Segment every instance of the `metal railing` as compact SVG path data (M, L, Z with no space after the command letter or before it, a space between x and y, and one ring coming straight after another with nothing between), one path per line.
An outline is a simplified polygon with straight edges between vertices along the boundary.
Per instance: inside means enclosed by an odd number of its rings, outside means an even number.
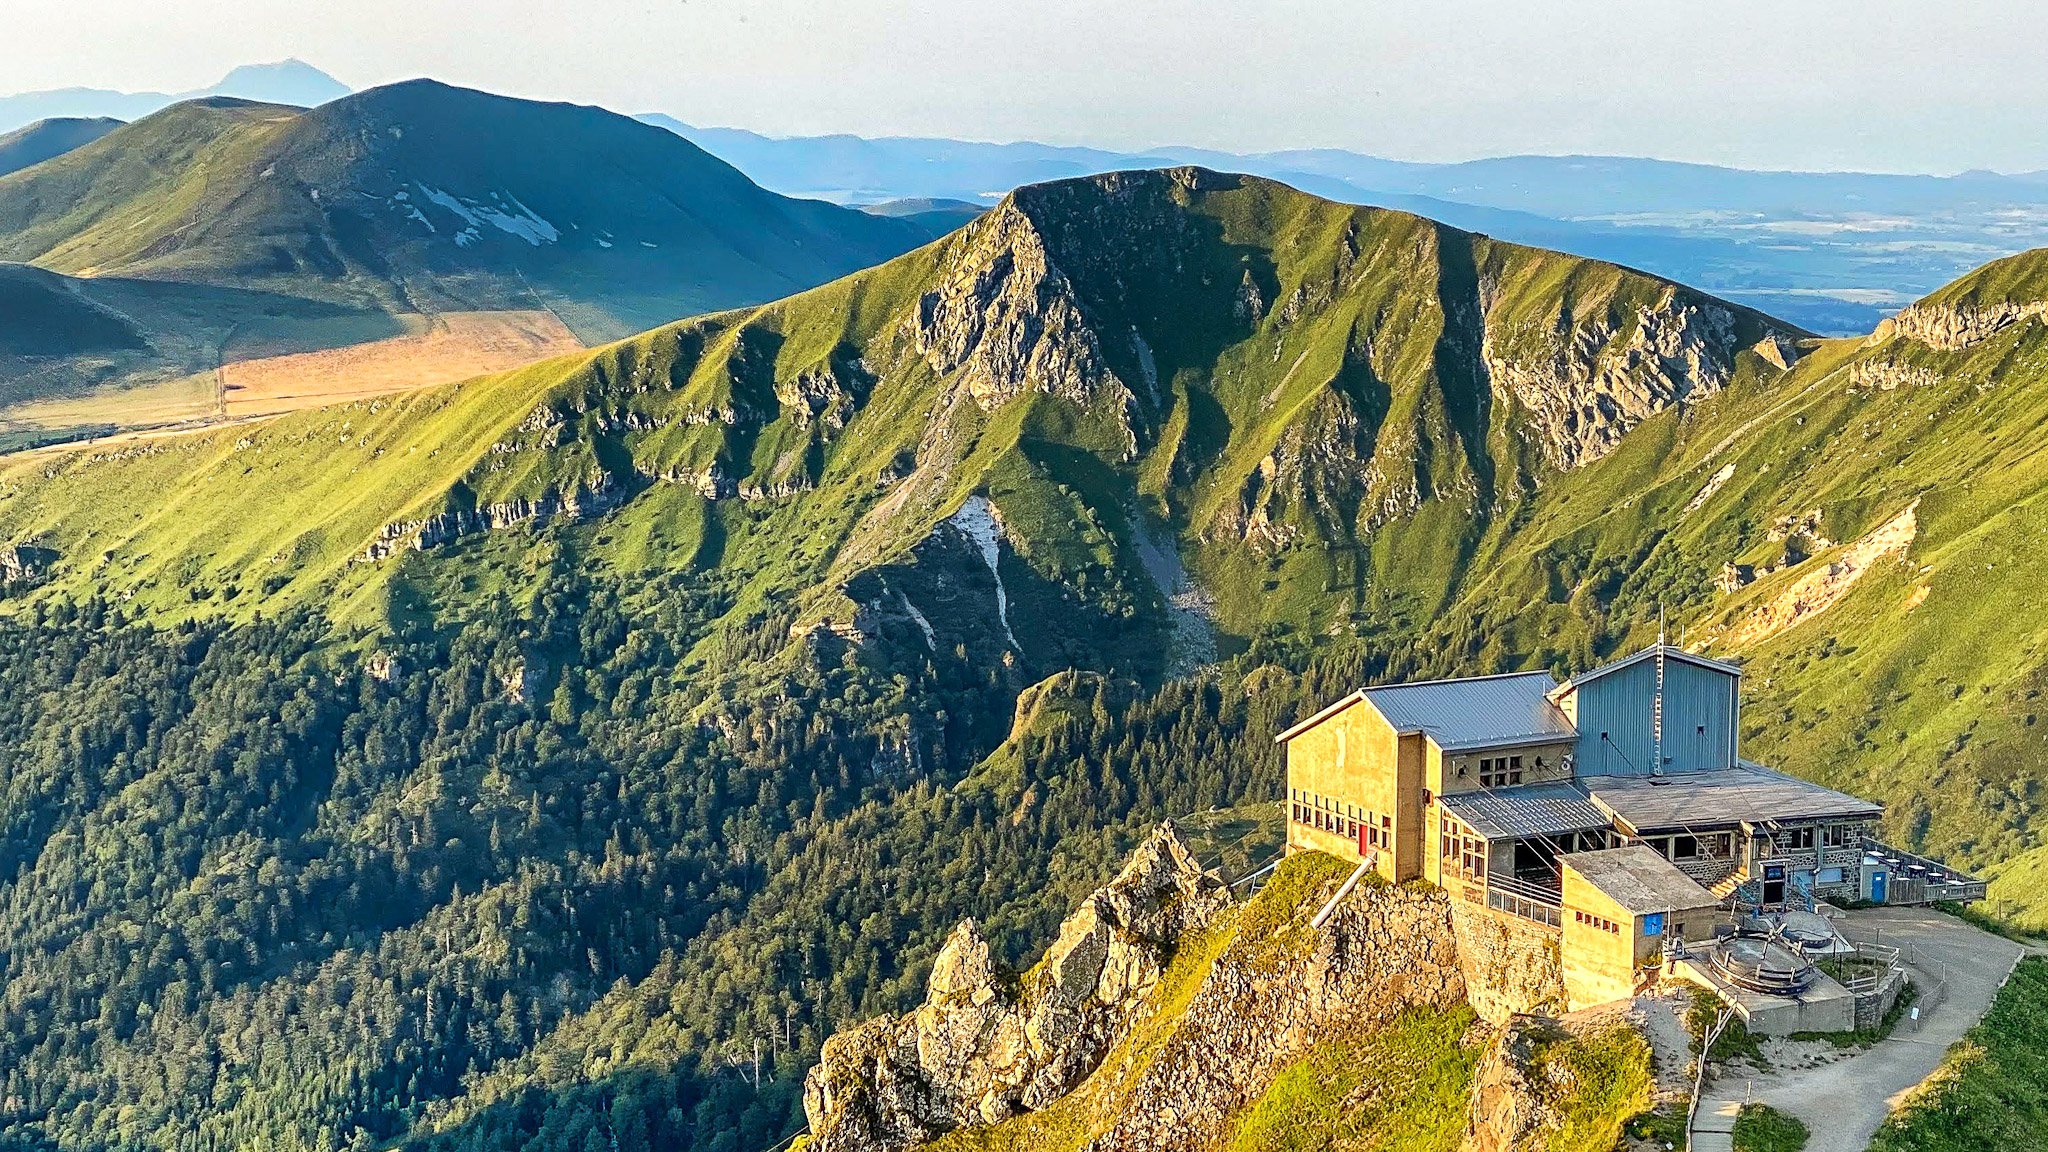
M1477 882L1485 887L1485 900L1487 907L1552 927L1561 927L1561 894L1531 883L1508 877L1487 877Z
M1988 884L1942 862L1865 837L1862 850L1878 857L1889 869L1886 904L1913 904L1944 900L1967 902L1984 898L1988 891Z

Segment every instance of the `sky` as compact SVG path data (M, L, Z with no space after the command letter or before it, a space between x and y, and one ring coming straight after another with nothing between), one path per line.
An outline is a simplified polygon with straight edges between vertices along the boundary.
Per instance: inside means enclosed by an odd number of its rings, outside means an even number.
M1427 4L1364 0L522 0L0 0L0 91L86 86L175 92L205 87L236 65L298 56L358 88L422 75L513 95L575 101L781 134L929 135L1134 148L1175 143L1242 151L1334 146L1400 159L1443 161L1513 153L1610 153L1767 168L1949 173L1969 169L2048 170L2048 4L2038 0L1436 0Z

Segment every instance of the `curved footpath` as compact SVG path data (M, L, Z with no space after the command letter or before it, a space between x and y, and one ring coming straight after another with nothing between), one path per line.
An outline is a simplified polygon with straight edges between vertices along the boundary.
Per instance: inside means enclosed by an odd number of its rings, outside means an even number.
M1805 1152L1863 1152L1892 1109L1940 1064L1949 1047L1980 1020L2027 948L1927 908L1881 908L1844 913L1837 923L1849 939L1898 946L1922 989L1935 979L1947 979L1947 992L1917 1023L1902 1019L1887 1040L1851 1056L1813 1067L1776 1069L1766 1073L1723 1069L1702 1096L1693 1144L1694 1152L1730 1152L1734 1120L1744 1102L1758 1101L1802 1120L1811 1132Z

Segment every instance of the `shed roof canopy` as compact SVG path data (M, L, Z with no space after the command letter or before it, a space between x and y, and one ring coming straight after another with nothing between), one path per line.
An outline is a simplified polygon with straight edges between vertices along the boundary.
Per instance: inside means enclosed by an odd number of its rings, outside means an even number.
M1479 835L1491 841L1547 837L1611 827L1609 814L1592 802L1587 793L1573 782L1556 782L1485 791L1445 794L1440 804Z
M1828 818L1876 818L1883 809L1877 804L1746 762L1739 768L1658 776L1608 776L1583 778L1592 800L1638 832L1819 819Z

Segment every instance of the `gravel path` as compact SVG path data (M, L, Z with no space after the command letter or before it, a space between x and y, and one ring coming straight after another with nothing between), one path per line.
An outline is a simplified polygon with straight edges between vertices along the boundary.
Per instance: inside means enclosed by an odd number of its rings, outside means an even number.
M1838 924L1850 939L1899 947L1923 993L1938 980L1946 980L1946 991L1917 1023L1902 1019L1889 1039L1853 1056L1809 1067L1777 1067L1768 1073L1724 1069L1706 1090L1696 1121L1696 1152L1728 1152L1734 1118L1744 1101L1756 1100L1801 1119L1812 1131L1806 1152L1863 1152L1893 1107L1936 1068L1949 1047L1982 1017L2025 948L1927 908L1883 908L1844 913Z

